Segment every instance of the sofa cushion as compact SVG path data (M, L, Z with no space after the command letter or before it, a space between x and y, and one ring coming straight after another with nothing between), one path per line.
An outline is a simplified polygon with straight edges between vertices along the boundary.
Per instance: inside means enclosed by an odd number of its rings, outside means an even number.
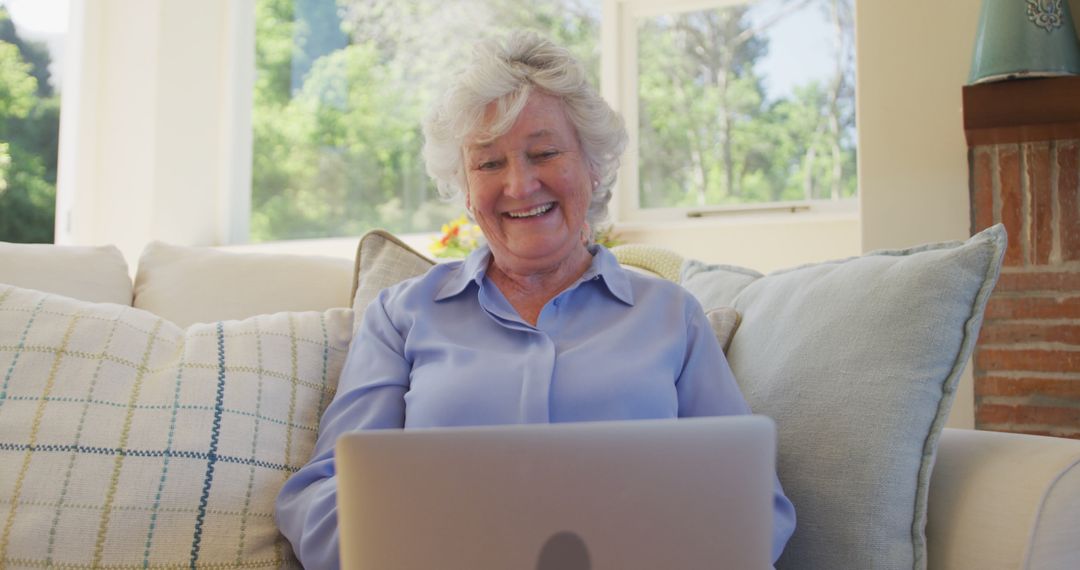
M812 264L755 277L753 270L697 264L684 267L684 284L707 308L731 302L743 319L727 353L733 371L754 411L773 417L779 428L779 477L798 514L798 526L777 567L808 569L863 568L923 568L926 563L925 531L928 485L938 443L959 378L977 338L987 300L998 277L1007 235L999 224L963 242L942 243L901 250L875 252L851 259Z
M935 569L973 568L986 569L1080 569L1080 445L1080 440L961 429L944 429L940 452L931 483L928 540L929 567Z
M0 495L4 502L1 514L0 560L17 567L276 567L296 565L287 541L279 534L273 518L274 499L287 477L309 460L321 412L332 398L350 338L352 313L350 309L257 316L246 320L194 325L185 329L148 312L112 304L93 304L32 290L0 285Z
M114 246L71 246L47 244L20 244L0 242L0 282L19 287L39 290L71 297L90 302L107 302L130 306L132 302L132 283L127 264L120 250Z
M152 242L142 252L135 280L133 306L150 311L180 326L186 326L193 323L246 318L257 315L288 311L322 311L333 308L349 306L349 288L352 263L349 259L305 255L236 252L207 247L191 247Z

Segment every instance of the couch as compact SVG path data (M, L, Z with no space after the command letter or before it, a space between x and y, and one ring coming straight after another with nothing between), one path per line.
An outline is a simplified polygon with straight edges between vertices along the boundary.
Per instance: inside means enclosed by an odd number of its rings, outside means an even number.
M430 268L431 261L383 231L364 236L354 260L148 244L130 279L128 264L115 247L0 244L0 567L294 567L296 563L273 523L272 502L284 479L307 459L360 312L379 289ZM926 245L803 266L763 275L749 268L705 264L654 248L626 244L615 251L626 267L680 282L701 301L754 411L774 417L779 427L778 472L798 511L799 526L777 568L1080 569L1080 441L944 428L957 382L977 337L985 304L999 273L1005 231L997 226L965 241Z

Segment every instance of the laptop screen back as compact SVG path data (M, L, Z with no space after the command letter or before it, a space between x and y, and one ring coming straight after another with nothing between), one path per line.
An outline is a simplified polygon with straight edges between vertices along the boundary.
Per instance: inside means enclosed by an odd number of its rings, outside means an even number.
M775 428L769 419L756 416L358 432L343 436L337 443L339 527L343 569L456 569L621 570L671 568L769 568L775 443Z

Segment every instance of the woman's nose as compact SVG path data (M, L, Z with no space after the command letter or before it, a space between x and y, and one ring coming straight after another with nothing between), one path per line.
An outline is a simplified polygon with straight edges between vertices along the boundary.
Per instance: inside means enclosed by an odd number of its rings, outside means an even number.
M508 170L508 178L506 186L506 194L515 198L523 198L527 197L538 189L540 185L537 169L527 161L512 161L511 166Z

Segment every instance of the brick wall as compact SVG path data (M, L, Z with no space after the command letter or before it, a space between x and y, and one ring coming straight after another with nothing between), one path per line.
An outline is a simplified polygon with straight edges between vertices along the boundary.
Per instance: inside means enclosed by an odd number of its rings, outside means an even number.
M974 359L976 427L982 429L1058 436L1080 439L1080 139L976 146L970 148L971 186L971 215L973 232L999 222L1004 223L1010 238L1002 274L988 307Z

